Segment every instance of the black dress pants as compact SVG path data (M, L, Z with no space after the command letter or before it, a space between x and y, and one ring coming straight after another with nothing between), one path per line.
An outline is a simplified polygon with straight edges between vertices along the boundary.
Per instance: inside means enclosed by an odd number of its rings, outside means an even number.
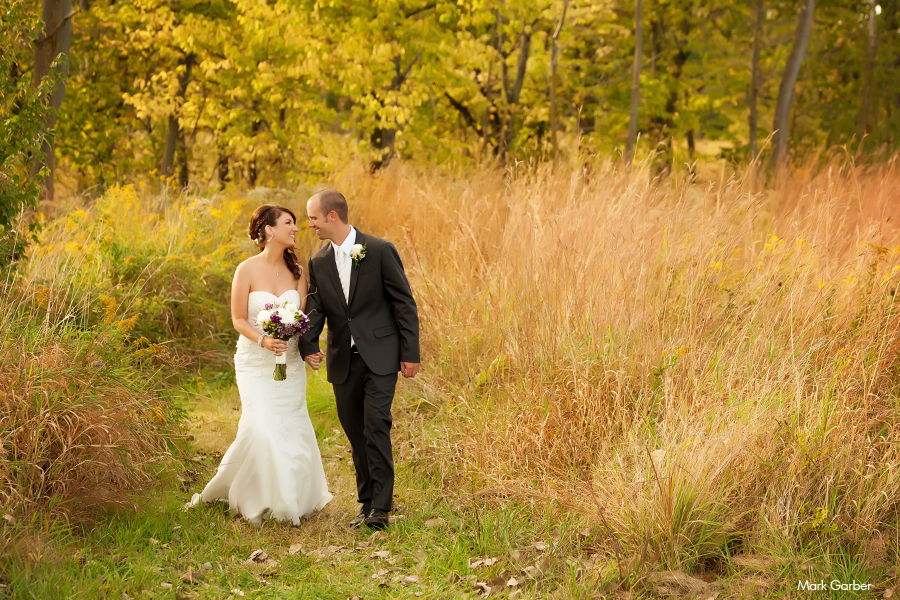
M338 417L351 445L353 462L355 468L359 502L366 508L379 509L389 511L392 504L394 481L394 469L390 433L392 425L391 406L398 377L397 372L390 375L377 375L371 372L359 354L354 352L352 356L349 374L345 383L333 385Z

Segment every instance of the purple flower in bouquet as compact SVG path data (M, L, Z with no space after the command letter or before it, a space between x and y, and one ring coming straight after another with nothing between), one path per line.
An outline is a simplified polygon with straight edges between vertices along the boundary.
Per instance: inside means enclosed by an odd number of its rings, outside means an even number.
M285 302L281 304L266 304L263 310L257 315L256 324L262 329L265 334L280 340L287 340L296 335L304 333L309 327L309 318L300 310L298 306L289 302ZM276 366L274 376L275 381L282 381L286 379L286 354L276 356Z

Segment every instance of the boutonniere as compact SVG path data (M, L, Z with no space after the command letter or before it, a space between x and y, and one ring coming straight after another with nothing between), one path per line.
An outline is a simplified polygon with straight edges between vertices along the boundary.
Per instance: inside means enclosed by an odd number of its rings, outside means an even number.
M366 254L366 245L362 244L354 244L351 248L350 252L350 256L354 263L354 268L358 268L361 260L365 258Z

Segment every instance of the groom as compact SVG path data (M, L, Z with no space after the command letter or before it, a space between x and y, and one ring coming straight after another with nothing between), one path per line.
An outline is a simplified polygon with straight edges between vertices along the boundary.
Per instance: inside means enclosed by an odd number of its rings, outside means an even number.
M339 191L329 189L315 194L306 202L309 225L321 239L330 242L311 257L308 265L309 289L306 311L310 319L310 328L300 339L300 349L307 363L317 370L323 357L319 347L319 337L327 320L326 355L327 379L333 385L339 419L351 445L361 511L350 523L354 526L365 524L374 528L386 528L393 495L394 472L390 434L392 424L391 407L399 372L408 378L415 377L420 367L417 309L396 248L389 242L361 232L349 225L347 201Z

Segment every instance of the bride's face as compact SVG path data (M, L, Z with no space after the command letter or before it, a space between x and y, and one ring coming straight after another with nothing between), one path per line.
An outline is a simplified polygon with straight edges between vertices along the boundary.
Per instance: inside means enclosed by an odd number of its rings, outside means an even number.
M299 229L294 222L294 220L289 213L283 213L278 217L275 226L266 226L266 231L269 238L273 238L266 245L276 244L291 247L295 246L295 236Z

